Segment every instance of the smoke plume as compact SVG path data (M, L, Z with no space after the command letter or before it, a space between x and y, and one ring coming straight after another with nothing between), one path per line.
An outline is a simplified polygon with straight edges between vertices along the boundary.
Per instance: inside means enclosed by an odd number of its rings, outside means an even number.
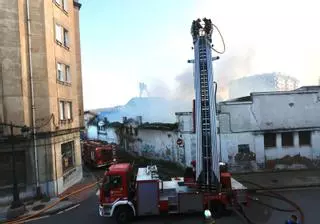
M248 49L245 55L240 55L234 54L231 56L222 56L220 60L214 62L213 69L214 79L218 82L217 99L224 100L228 99L228 86L229 82L235 79L246 76L251 74L252 70L252 64L255 53L253 49ZM172 94L172 99L191 101L194 97L194 84L193 71L191 68L187 70L176 76L177 87Z
M193 72L191 68L187 70L186 70L182 73L180 75L176 76L175 81L177 82L177 86L175 90L173 91L172 98L178 100L184 100L189 101L191 102L194 97L195 93L194 92L194 83Z
M171 91L167 84L163 81L159 79L154 79L150 84L149 86L148 84L149 90L149 96L152 97L159 97L166 98L166 99L170 98L171 92Z

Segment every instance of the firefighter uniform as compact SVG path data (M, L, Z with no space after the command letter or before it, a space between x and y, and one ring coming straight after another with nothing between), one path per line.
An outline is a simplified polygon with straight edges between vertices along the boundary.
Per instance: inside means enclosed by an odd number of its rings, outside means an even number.
M289 218L291 219L289 219L284 223L287 224L300 224L300 221L299 223L298 219L296 215L293 215Z

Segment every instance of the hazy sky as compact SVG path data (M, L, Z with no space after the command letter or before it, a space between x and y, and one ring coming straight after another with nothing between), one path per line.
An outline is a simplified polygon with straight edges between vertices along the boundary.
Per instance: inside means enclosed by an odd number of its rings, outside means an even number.
M320 17L318 3L314 0L225 0L221 1L215 0L82 0L81 17L81 38L84 97L85 109L113 106L126 103L131 97L138 96L139 92L138 83L145 82L148 86L151 95L171 97L178 87L177 76L192 77L192 66L185 62L192 57L192 39L190 33L190 26L193 19L206 17L211 19L220 29L225 39L227 50L220 61L215 62L216 76L220 82L236 77L265 72L281 72L298 78L302 85L311 84L317 84L320 74L320 30L319 25ZM216 48L221 49L221 41L218 33L214 32L214 41Z

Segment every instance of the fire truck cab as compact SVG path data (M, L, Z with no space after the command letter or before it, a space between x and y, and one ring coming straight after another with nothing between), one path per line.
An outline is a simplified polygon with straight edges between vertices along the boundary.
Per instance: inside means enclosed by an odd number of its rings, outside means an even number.
M103 181L100 190L100 199L99 212L100 216L109 217L113 217L119 224L128 223L135 216L141 216L165 214L178 214L203 212L207 208L215 211L216 215L222 215L216 213L221 213L227 210L228 206L232 206L235 197L238 203L246 203L246 188L241 184L232 178L225 172L221 174L222 183L221 190L214 189L210 191L202 189L196 184L186 183L183 177L172 178L170 181L163 181L159 178L156 166L150 166L139 168L137 174L134 176L132 164L126 163L111 165L105 173Z
M117 147L118 146L111 144L106 144L102 142L96 141L85 141L83 144L82 158L83 158L84 163L92 167L96 167L97 168L109 165L112 163L113 157L113 152L114 148L116 151Z

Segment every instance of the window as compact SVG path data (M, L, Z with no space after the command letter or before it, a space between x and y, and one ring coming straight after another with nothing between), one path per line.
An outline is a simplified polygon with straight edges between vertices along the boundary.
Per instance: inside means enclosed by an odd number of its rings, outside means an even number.
M68 11L68 0L63 0L63 7L64 11ZM62 0L60 0L60 1L61 1Z
M59 104L59 108L60 120L65 120L64 104L64 103L65 102L60 101Z
M60 25L56 24L55 27L55 31L56 41L61 44L62 44L63 40L62 39L62 27Z
M286 132L281 134L282 138L282 146L285 147L293 146L294 144L294 140L293 133L291 132Z
M55 1L58 5L62 5L62 0L55 0Z
M65 47L69 47L69 34L68 30L64 29L63 28L63 32L64 42L63 43Z
M302 131L300 132L299 133L299 145L302 146L311 146L311 132L309 131Z
M250 153L250 149L249 144L242 144L238 145L238 153Z
M63 65L62 64L58 62L57 65L57 77L59 81L65 81L64 78Z
M55 27L55 32L56 40L59 45L63 45L64 47L69 48L70 41L69 36L69 34L68 30L61 26L62 25L56 24Z
M66 119L71 120L72 118L72 103L70 102L65 102L65 108L66 112L65 110L66 114Z
M65 70L66 78L66 82L69 82L70 84L71 80L70 67L71 66L65 65Z
M72 141L65 143L61 144L61 151L62 163L63 173L64 173L69 170L75 166L75 158L74 145L74 141Z
M68 9L68 0L55 0L55 3L60 7L62 7L64 11L67 11Z
M276 147L276 134L274 133L265 133L264 136L264 146L265 148L269 148Z
M110 182L111 188L114 188L112 189L118 188L122 186L122 180L121 176L110 176Z
M60 101L59 104L59 108L60 120L71 120L72 118L72 102L66 101Z
M59 62L57 62L57 79L62 82L66 82L71 83L71 70L69 65L66 65Z

